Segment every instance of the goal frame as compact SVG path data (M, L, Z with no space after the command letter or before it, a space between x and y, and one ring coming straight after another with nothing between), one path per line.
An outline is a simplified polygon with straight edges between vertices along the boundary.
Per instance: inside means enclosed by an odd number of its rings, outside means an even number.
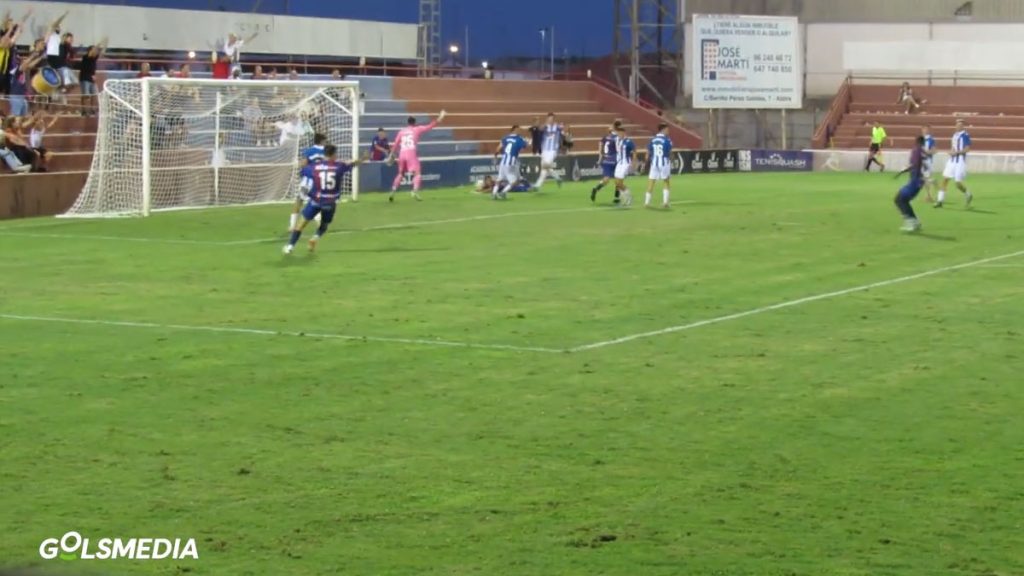
M151 101L152 87L156 85L180 85L228 87L236 86L241 87L257 85L271 87L337 88L350 89L351 102L348 107L325 93L320 94L338 108L351 116L351 145L354 158L342 158L343 162L359 158L360 148L360 124L361 96L358 81L275 80L218 79L200 78L180 78L163 76L132 79L116 79L117 82L127 84L136 83L140 85L140 108L138 112L141 118L141 212L135 213L144 217L155 211L166 211L192 209L202 209L220 206L186 206L152 209L152 128ZM351 200L357 202L359 191L359 166L355 165L351 172ZM219 134L222 112L222 93L218 91L214 121ZM219 198L220 166L214 166L214 197ZM214 137L214 153L219 152L221 144L219 137ZM95 154L100 153L98 133ZM96 176L102 180L103 174L90 174L89 178ZM133 108L122 100L121 105Z

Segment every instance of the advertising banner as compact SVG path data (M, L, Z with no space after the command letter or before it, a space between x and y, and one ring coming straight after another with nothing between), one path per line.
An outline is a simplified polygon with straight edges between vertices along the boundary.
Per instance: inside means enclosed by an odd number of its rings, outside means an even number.
M813 154L808 151L776 150L752 150L751 155L751 170L758 172L807 171L812 171L814 162Z
M732 15L695 15L693 17L693 108L797 109L802 107L803 82L799 25L796 17L785 17Z

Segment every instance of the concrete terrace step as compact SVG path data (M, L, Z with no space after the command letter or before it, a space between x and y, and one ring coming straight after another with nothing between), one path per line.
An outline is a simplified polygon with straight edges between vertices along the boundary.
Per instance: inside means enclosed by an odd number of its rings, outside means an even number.
M1001 127L986 126L982 127L967 127L973 139L982 138L1024 139L1024 126L1018 127ZM871 134L871 127L858 124L848 125L844 123L835 131L835 137L845 137L869 139ZM904 126L890 127L886 126L887 135L893 138L914 138L921 134L920 126ZM932 132L936 140L949 140L956 129L952 127L933 127Z
M927 124L934 126L942 126L953 127L957 118L963 118L969 126L1024 126L1024 115L965 115L961 116L951 115L926 114L906 115L902 114L882 115L860 112L845 115L842 123L867 123L879 120L887 129L893 126L905 125L916 126Z
M1024 140L1018 139L1001 139L979 138L972 138L972 151L1000 152L1012 152L1024 150ZM867 141L863 139L837 138L834 141L834 147L839 148L861 150L867 149ZM906 148L910 142L905 142L901 143L897 141L897 148Z
M969 115L975 113L979 113L991 115L1024 115L1024 105L1017 106L1007 105L968 104L958 105L941 105L925 104L919 114L948 114L955 115L960 114ZM897 104L887 103L853 102L850 106L850 112L865 112L895 114L903 114L906 108Z

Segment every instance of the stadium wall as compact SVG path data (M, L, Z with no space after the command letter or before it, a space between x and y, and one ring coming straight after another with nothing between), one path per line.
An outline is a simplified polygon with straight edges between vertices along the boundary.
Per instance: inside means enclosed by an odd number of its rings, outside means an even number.
M0 219L4 219L54 215L62 213L71 207L83 188L88 174L87 172L67 172L63 173L20 175L0 175Z
M313 56L359 57L413 60L417 55L417 24L266 15L213 11L200 11L54 2L31 2L16 0L4 4L16 18L31 8L33 13L28 23L31 37L42 37L51 22L67 11L63 29L74 33L78 43L91 44L109 36L110 47L123 49L180 51L185 50L207 51L213 49L230 31L245 37L257 31L261 34L244 48L247 53L287 54Z
M884 75L893 83L905 80L920 83L930 81L951 84L955 75L957 85L979 85L997 82L1004 85L1024 85L1024 75L1020 74L1021 66L1010 66L1019 59L1015 55L1024 54L1024 24L980 23L802 23L801 27L804 57L805 97L809 99L831 97L838 91L845 78L852 73L863 76ZM871 53L873 57L867 61L844 62L844 54L847 44L865 43L874 46L895 41L933 44L941 47L955 42L959 46L975 46L958 61L960 67L953 69L944 62L941 55L927 55L927 61L935 64L925 68L909 66L910 58L902 53L895 44ZM693 53L689 49L685 55L685 92L688 106L692 90ZM692 25L687 24L687 38L692 38ZM998 43L998 47L976 47L988 43ZM1006 55L993 61L993 53Z

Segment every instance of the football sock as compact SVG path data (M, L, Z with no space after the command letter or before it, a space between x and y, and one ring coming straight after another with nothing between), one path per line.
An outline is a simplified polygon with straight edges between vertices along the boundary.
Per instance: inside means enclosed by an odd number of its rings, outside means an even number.
M327 231L328 227L328 223L324 222L321 222L316 232L316 236L318 237L322 237Z
M536 188L540 188L544 183L546 179L547 175L547 171L542 169L540 175L535 185Z
M946 192L945 189L940 189L937 196L937 202L939 203L943 203L944 201Z
M601 183L597 184L592 190L593 194L599 191L604 187L606 183Z
M645 205L649 205L650 204L652 199L652 195L651 191L647 191L645 194Z
M392 191L396 191L400 185L401 184L402 176L403 176L401 172L399 172L396 176L393 182L392 189Z
M669 189L665 188L664 190L663 188L663 204L667 204L669 203L669 199L670 193Z
M297 242L302 233L301 231L296 229L291 232L291 235L289 243L290 245L294 246Z
M299 215L295 213L294 213L290 215L290 219L289 230L294 230L298 222L298 219Z
M417 192L421 189L422 177L418 172L413 179L413 191Z

